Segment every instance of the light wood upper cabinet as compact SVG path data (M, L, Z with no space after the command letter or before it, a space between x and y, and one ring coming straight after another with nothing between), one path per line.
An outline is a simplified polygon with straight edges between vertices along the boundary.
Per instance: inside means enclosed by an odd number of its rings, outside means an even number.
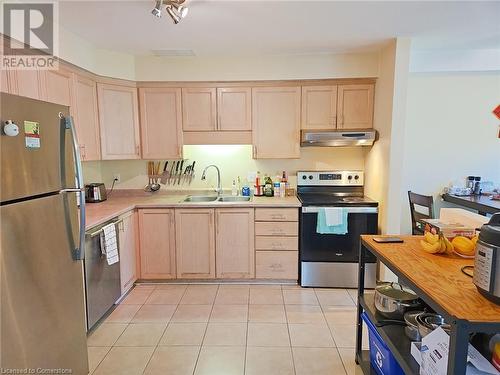
M300 111L301 87L259 87L252 89L252 121L254 154L254 158L300 158Z
M0 70L0 91L6 93L11 93L11 91L9 86L8 71L6 70Z
M338 125L338 129L354 129L373 128L374 94L374 84L353 84L351 85L338 85L338 103L337 107Z
M42 93L43 99L49 102L71 107L74 106L74 81L72 72L60 65L59 70L46 70L40 72L42 83Z
M42 72L35 70L8 70L9 82L9 88L11 93L17 95L34 99L40 100L44 100L42 93Z
M177 278L193 279L200 278L215 278L215 239L214 216L214 209L193 209L175 209L176 252Z
M182 102L183 124L183 131L212 131L216 130L216 88L182 88Z
M134 87L98 83L97 85L99 112L99 121L101 140L101 152L103 160L124 159L140 159L140 144L139 125L138 108L137 89Z
M85 161L94 160L100 160L101 156L98 114L97 93L97 89L95 81L75 74L74 82L75 104L73 111L80 150L81 159Z
M217 278L253 278L255 275L255 259L254 236L254 208L239 208L216 209L216 262Z
M243 87L237 87L235 88L217 88L217 111L218 115L217 130L222 131L250 131L252 126L251 123L251 88Z
M123 220L119 224L118 229L120 256L120 269L121 291L122 295L126 293L133 285L137 279L136 266L136 215L134 211L122 215L119 219Z
M302 116L301 129L323 129L330 130L336 128L337 116L337 86L302 86Z
M176 159L182 157L182 121L181 88L139 88L139 95L141 136L142 156L145 159Z
M174 209L138 209L139 227L139 238L141 279L170 279L175 278L176 274L175 267L175 234L174 213Z

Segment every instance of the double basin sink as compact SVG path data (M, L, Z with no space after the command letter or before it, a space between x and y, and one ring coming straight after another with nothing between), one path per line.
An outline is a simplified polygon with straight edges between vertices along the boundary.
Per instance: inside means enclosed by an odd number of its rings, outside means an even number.
M220 202L249 202L252 198L248 196L235 196L225 195L217 196L199 195L201 196L190 195L183 200L183 202L190 203L188 202L195 203L206 203L215 202L213 203Z

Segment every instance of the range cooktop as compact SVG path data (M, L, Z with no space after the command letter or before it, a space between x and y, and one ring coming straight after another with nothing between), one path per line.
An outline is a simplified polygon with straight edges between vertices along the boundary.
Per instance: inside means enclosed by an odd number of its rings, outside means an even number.
M335 206L339 207L346 206L364 206L377 207L379 203L369 198L364 195L364 175L363 171L305 171L297 173L297 177L298 197L303 206Z

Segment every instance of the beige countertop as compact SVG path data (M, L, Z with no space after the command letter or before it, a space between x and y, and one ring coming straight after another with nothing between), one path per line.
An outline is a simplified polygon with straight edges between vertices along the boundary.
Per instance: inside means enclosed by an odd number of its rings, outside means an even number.
M136 208L208 208L241 207L300 207L302 203L294 196L281 198L275 197L253 197L249 202L183 202L186 196L194 193L189 191L185 192L180 191L172 193L159 192L155 193L149 193L135 190L128 192L118 190L112 193L106 201L98 203L86 203L86 229L89 229L104 222Z

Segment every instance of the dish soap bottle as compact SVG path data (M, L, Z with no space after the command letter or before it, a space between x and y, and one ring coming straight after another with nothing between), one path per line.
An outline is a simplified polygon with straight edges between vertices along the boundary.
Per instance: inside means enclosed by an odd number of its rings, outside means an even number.
M266 175L265 178L264 183L265 181L264 191L264 195L268 197L273 197L273 183L271 177L270 177Z
M238 194L238 190L236 185L236 181L234 180L233 179L232 186L232 193L231 191L232 196L237 196Z

